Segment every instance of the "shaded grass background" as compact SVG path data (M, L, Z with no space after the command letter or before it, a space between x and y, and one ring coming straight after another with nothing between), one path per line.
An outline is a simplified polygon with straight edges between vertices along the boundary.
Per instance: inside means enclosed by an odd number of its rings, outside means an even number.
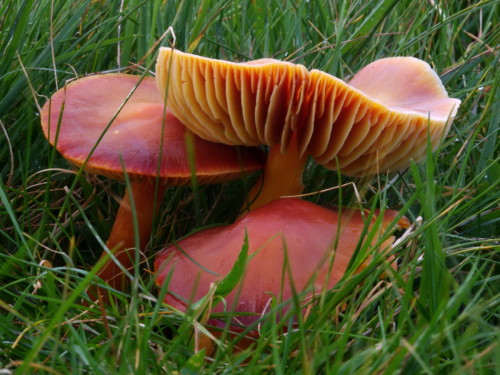
M0 368L7 373L144 373L151 372L210 373L247 372L304 373L500 373L498 252L500 235L498 126L500 122L498 1L307 1L278 0L262 1L87 1L9 0L0 2ZM399 265L397 273L384 268L383 259L375 259L367 270L344 279L301 319L297 329L285 334L284 324L301 315L295 308L277 325L263 319L260 337L253 350L234 353L232 343L217 345L217 352L204 360L204 351L194 353L193 329L195 312L187 317L174 314L154 301L157 295L150 273L144 272L131 295L118 295L119 303L103 310L81 306L80 296L94 276L89 272L102 250L99 240L108 236L124 185L99 177L77 175L44 139L39 122L39 106L68 79L90 73L119 70L139 74L153 65L157 47L172 40L165 32L172 25L178 49L212 57L240 61L268 57L288 60L346 78L377 58L398 55L414 56L429 62L441 77L450 95L462 99L461 109L444 144L423 163L395 175L366 180L349 179L310 163L304 177L308 193L354 181L366 207L398 208L419 226L394 249ZM150 246L146 269L161 246L194 230L198 221L205 225L233 222L244 199L239 194L254 182L252 177L235 183L200 188L196 197L200 207L196 209L190 188L174 188L168 192ZM323 205L358 204L351 186L309 196L309 200ZM389 275L385 281L377 277L384 271Z

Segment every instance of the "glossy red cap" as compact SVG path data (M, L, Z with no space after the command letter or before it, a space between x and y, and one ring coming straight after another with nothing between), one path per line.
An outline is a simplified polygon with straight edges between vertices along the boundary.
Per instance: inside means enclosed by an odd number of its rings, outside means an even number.
M165 303L184 311L188 303L195 302L208 293L211 284L221 280L232 268L242 248L246 231L248 233L249 249L248 261L242 284L236 287L226 298L228 309L235 305L235 312L248 312L260 315L266 312L270 298L279 298L284 301L292 297L292 281L298 293L307 290L308 295L330 288L342 278L362 236L365 225L371 226L375 218L369 223L360 210L343 209L341 217L337 211L324 208L309 202L297 199L279 199L254 210L231 225L202 231L179 241L160 252L155 261L156 282L160 287L169 279ZM373 245L377 242L397 213L393 211L386 211L380 230L374 236ZM386 235L381 246L372 250L382 252L392 244L393 237ZM242 316L237 319L245 325L255 321L258 316ZM219 304L211 312L223 312L223 304ZM284 265L285 250L289 261L289 272ZM397 224L404 226L408 224L405 218ZM334 265L330 268L331 259Z
M123 164L131 179L156 176L160 158L159 176L165 184L176 185L189 184L191 176L186 148L186 136L191 134L195 151L196 171L200 183L220 182L240 177L244 174L262 168L260 153L253 149L242 147L237 148L208 142L192 135L169 110L165 110L163 100L157 90L154 78L144 77L140 82L140 76L121 74L105 74L91 76L75 80L54 94L43 106L41 114L42 127L46 137L65 158L77 166L81 166L110 122L111 124L95 149L85 167L86 171L118 179L123 179ZM117 115L118 110L127 97L133 91L132 95Z

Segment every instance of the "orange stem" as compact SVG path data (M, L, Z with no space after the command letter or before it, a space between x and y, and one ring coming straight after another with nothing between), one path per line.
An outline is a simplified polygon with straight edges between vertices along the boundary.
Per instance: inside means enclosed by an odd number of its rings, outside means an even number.
M282 153L279 145L272 146L269 152L267 160L262 177L251 189L249 193L249 202L251 202L247 210L251 211L283 196L291 196L301 194L304 188L302 181L302 176L308 156L299 154L296 135L294 135L288 148L285 153Z
M121 202L107 245L117 260L125 269L129 270L134 267L135 259L136 244L134 232L134 214L132 207L128 188ZM154 217L158 212L166 187L159 185L158 190L157 201L155 201L155 181L146 181L144 180L131 182L130 187L132 192L137 220L139 240L139 251L144 250L151 234ZM110 258L99 271L98 275L111 286L118 290L124 290L128 281L119 266ZM104 252L101 257L107 256Z

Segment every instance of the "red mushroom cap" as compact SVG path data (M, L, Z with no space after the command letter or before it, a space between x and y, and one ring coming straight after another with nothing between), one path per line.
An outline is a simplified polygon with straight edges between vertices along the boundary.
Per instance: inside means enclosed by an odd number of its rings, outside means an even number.
M161 153L159 176L165 184L172 185L189 184L191 175L188 162L185 137L189 132L173 114L165 110L163 100L157 90L154 78L144 77L140 82L140 76L121 74L107 74L90 76L73 81L53 95L42 108L41 117L43 131L50 143L56 146L63 156L77 166L82 165L108 124L112 122L85 167L88 172L105 175L117 179L123 178L122 160L130 178L153 177L157 175L158 161ZM256 152L245 147L237 148L211 143L193 135L197 175L201 183L218 182L241 176L242 171L253 171L261 168L262 162ZM127 96L133 90L132 95L114 119L113 118ZM162 129L164 129L162 145Z
M249 244L248 261L241 287L237 287L226 297L227 307L235 306L235 312L264 313L271 297L287 300L292 297L291 279L298 293L308 288L310 293L318 292L326 288L330 288L341 279L361 239L365 223L361 211L346 209L341 216L336 212L299 199L280 199L256 209L229 226L205 230L181 240L175 245L171 245L158 254L155 262L156 282L160 286L169 279L165 303L184 311L189 303L197 301L207 293L211 284L220 280L231 270L239 254L247 231ZM256 316L242 316L237 319L247 325L256 320ZM394 218L394 212L387 212L382 229ZM382 250L392 243L392 237L388 237L381 246ZM285 250L288 258L290 272L284 270ZM219 304L211 311L216 312L223 312L223 305ZM375 243L382 233L377 233L374 240ZM333 267L329 267L333 257Z

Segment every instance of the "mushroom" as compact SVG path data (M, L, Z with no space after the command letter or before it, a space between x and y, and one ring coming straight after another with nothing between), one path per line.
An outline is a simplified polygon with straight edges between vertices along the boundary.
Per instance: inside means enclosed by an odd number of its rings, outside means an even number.
M207 140L234 145L269 145L270 149L262 183L254 187L252 195L258 197L250 207L254 209L281 196L302 193L302 173L309 154L319 163L330 169L339 168L342 173L352 176L364 176L382 172L396 171L407 167L411 160L419 161L425 157L428 136L434 150L447 133L461 100L449 98L439 78L426 62L410 57L397 57L378 60L362 69L348 84L337 78L318 70L307 71L304 66L271 59L266 59L243 63L236 63L202 57L177 51L171 48L161 48L156 65L157 84L173 113L194 133Z
M86 77L74 81L55 93L44 105L41 112L41 124L46 137L68 161L89 173L102 175L117 180L123 180L126 173L130 182L131 197L128 188L121 202L107 245L124 268L132 268L132 250L135 246L133 201L137 221L140 249L144 248L150 236L155 212L167 186L190 184L192 175L189 165L189 157L186 147L186 137L192 137L196 175L199 183L216 183L233 179L261 168L261 159L256 150L211 143L192 135L164 106L164 102L157 90L154 78L123 74L106 74ZM114 288L123 289L125 278L117 263L109 259L97 274ZM155 196L157 178L158 182L157 202Z
M248 237L248 256L245 271L239 285L225 297L225 304L218 304L211 311L220 313L227 309L238 314L237 321L245 326L249 326L268 310L270 300L285 301L292 299L294 289L303 302L310 296L332 287L342 278L355 251L368 236L363 237L364 230L374 231L372 241L368 246L370 254L380 253L386 255L389 251L394 238L385 232L396 218L397 212L386 210L382 221L375 226L376 214L369 221L361 211L356 209L343 209L341 213L295 198L282 198L260 207L241 217L232 225L204 230L181 240L161 251L155 261L156 282L160 287L167 283L164 301L169 305L182 311L208 293L212 283L216 283L229 273L238 258L246 233ZM406 228L410 223L403 217L395 224ZM222 326L217 320L211 320L212 325ZM387 257L388 264L392 267L392 258Z

